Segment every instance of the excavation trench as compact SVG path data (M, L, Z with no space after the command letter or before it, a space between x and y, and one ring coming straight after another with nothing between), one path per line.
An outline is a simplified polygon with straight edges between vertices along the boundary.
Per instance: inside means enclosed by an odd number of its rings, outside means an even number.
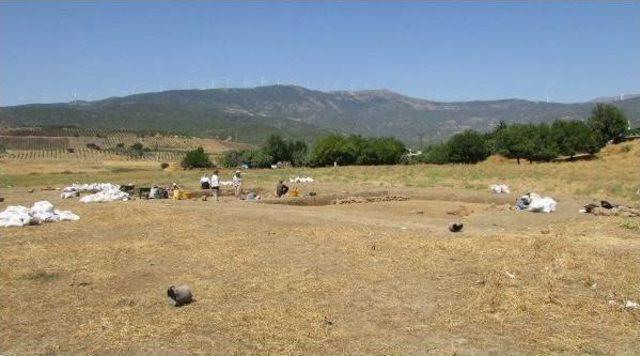
M514 198L512 195L489 195L486 193L463 191L459 192L431 190L427 191L399 191L375 191L345 192L329 194L319 194L312 196L290 197L263 199L261 202L267 204L278 204L298 206L312 206L339 205L343 204L388 201L423 200L426 201L447 201L465 203L507 204L512 202Z

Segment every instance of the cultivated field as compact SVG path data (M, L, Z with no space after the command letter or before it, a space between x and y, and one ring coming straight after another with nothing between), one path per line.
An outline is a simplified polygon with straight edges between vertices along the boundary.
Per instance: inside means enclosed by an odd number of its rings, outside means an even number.
M161 170L155 161L33 159L29 160L0 159L0 195L6 198L0 210L11 204L29 205L44 198L81 216L79 221L0 230L1 323L0 350L5 353L46 352L173 352L329 354L342 353L528 354L549 353L611 353L636 354L640 348L640 309L623 308L626 300L640 302L640 218L600 217L578 213L578 208L596 198L632 205L640 205L640 144L630 143L607 148L595 161L519 165L496 157L478 165L354 167L247 171L244 186L263 193L266 203L243 202L225 195L221 202L201 201L140 200L95 204L59 199L59 192L40 189L74 183L104 182L146 184L176 182L195 189L202 171ZM410 200L340 205L308 205L269 204L277 178L311 175L317 183L300 186L301 192L344 197L366 192L408 196ZM550 214L519 213L509 208L517 196L531 190L558 200L558 211ZM178 309L167 304L165 288L178 282L192 285L197 302ZM513 194L493 196L487 188L490 183L507 183ZM458 218L466 224L459 235L447 232L447 223ZM231 171L223 170L223 179L228 179ZM451 215L466 210L469 216Z
M70 160L101 161L150 161L163 162L180 161L187 151L201 146L212 158L227 150L248 148L246 144L213 139L155 134L137 134L132 132L97 129L63 128L35 128L0 128L0 148L6 149L5 153L0 153L0 158L22 162L26 161L51 160L61 161ZM140 143L148 150L141 155L129 155L124 152L117 152L118 145L127 148L136 143Z

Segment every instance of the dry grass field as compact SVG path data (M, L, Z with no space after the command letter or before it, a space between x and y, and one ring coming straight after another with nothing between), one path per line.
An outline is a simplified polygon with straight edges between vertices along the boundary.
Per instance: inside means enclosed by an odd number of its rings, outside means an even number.
M202 171L160 170L157 162L31 160L0 159L0 210L11 204L29 205L43 198L82 217L78 221L0 230L1 325L0 353L87 353L110 352L334 354L338 353L531 354L637 354L640 349L640 309L623 308L625 300L640 302L640 218L599 217L577 213L580 207L593 199L640 205L640 144L630 143L606 148L595 161L519 165L496 157L478 165L354 167L247 171L244 186L264 193L266 203L251 203L224 196L221 202L205 201L140 200L95 204L59 199L59 192L40 189L94 181L143 184L176 182L195 189ZM318 182L300 187L303 193L349 196L358 192L384 192L408 196L410 200L359 204L300 206L269 203L277 178L310 175ZM558 210L548 215L509 210L517 196L531 190L558 200ZM166 300L167 286L183 282L192 285L197 302L180 308L171 307ZM513 194L496 196L488 192L489 183L508 183ZM464 221L465 229L456 235L447 231L447 223L456 219ZM471 214L463 217L448 214L463 207Z

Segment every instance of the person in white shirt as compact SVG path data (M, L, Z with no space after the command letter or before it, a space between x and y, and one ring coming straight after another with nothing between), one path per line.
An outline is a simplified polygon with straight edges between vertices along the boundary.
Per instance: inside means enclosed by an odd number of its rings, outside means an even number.
M218 173L218 169L217 171L216 169L211 177L210 182L212 193L216 201L218 201L218 198L220 190L220 185Z
M241 172L240 170L236 170L234 174L232 179L232 183L234 187L235 193L236 198L240 199L241 195L241 189L242 181Z
M202 189L210 189L210 183L209 179L206 175L206 174L202 176L200 180L201 188Z

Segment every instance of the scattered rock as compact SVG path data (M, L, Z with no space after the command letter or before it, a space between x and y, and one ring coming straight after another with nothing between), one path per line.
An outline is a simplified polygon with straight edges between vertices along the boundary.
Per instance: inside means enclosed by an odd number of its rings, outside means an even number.
M624 305L626 309L640 309L640 304L634 301L628 300L627 300Z
M463 223L455 222L453 222L449 224L448 228L450 232L460 232L463 228Z
M167 295L173 302L174 306L179 307L183 305L191 303L193 301L193 297L192 293L191 288L187 285L182 284L177 286L170 286L167 291Z

